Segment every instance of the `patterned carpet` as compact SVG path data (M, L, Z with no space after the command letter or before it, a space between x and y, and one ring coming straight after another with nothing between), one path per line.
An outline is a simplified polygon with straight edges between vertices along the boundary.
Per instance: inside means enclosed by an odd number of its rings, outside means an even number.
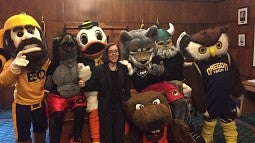
M247 119L248 117L249 121L254 125L249 124L246 122L245 122L240 118L236 120L237 124L238 136L238 143L255 143L255 117L254 119L255 115L253 115L246 117L242 117L242 119ZM225 143L225 140L223 134L222 127L221 127L218 122L215 128L214 137L214 143ZM196 125L197 129L197 130L201 131L202 117L199 113L196 118L193 113L191 120L192 118L192 122Z
M250 116L246 117L241 117L241 118L237 120L238 133L239 133L238 139L238 143L255 143L255 124L254 125L248 124L248 122L253 123L251 124L255 123L255 114ZM11 118L8 116L12 115L10 113L6 113L0 112L0 139L1 143L15 143L13 127ZM218 124L217 124L215 129L214 140L215 143L225 143L224 137L223 135L221 126ZM195 125L198 130L200 130L201 129L202 119L201 115L194 116L194 114L192 114L192 118L191 119L192 121ZM47 129L47 132L46 143L49 143L49 134ZM246 120L247 122L244 121Z

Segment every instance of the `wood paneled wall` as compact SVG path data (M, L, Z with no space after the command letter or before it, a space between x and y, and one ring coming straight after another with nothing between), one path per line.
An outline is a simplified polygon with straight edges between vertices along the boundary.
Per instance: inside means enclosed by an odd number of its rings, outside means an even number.
M36 0L24 0L20 1L14 0L0 0L0 28L7 18L13 15L21 12L25 12L40 21L43 17L46 29L47 44L51 55L52 40L53 42L54 37L62 33L66 23L80 23L86 20L91 20L100 22L110 26L118 26L123 27L127 26L129 30L138 29L143 21L146 28L156 23L157 18L163 28L168 28L169 21L175 25L175 33L173 37L174 42L182 31L192 34L209 27L214 27L220 25L228 25L229 29L228 34L231 42L230 45L230 52L233 56L241 72L242 78L255 78L255 70L252 66L254 43L254 34L255 0L226 0L217 2L196 0L116 0ZM249 6L249 17L247 25L237 26L237 8ZM237 47L237 37L238 33L246 33L246 47ZM117 42L118 33L114 32L114 41L109 42Z
M255 69L252 65L253 57L253 52L255 47L254 43L255 41L254 36L255 30L254 32L255 24L254 26L255 20L254 22L255 14L255 1L253 0L247 0L243 1L237 0L226 0L217 4L217 16L216 23L220 24L224 24L229 26L229 30L228 33L230 41L230 52L235 59L236 62L240 70L243 79L248 79L255 78ZM238 8L242 8L243 7L248 7L248 24L246 25L239 25L237 24L238 20L237 16L238 12ZM246 40L246 45L243 47L238 47L238 34L245 34Z

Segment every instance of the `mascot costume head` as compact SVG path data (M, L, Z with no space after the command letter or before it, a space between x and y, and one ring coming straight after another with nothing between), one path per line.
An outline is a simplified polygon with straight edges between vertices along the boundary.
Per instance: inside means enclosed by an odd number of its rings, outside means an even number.
M45 62L48 58L47 49L46 44L42 42L46 42L41 31L41 27L40 26L34 18L28 15L24 14L18 14L20 15L15 15L11 17L5 22L3 30L3 46L6 51L10 54L10 57L16 57L18 53L18 52L22 51L23 55L25 55L27 60L29 61L28 66L27 64L26 69L31 71L39 69ZM26 37L32 37L28 39Z
M187 126L180 121L173 118L171 112L169 112L169 105L164 92L163 93L151 91L140 93L136 95L131 96L131 98L127 101L126 106L126 114L130 124L129 132L127 134L125 138L124 143L152 143L156 142L161 143L171 142L172 141L180 143L191 143L195 142L190 133Z
M46 42L40 26L36 20L31 16L24 13L14 15L7 19L7 20L4 24L4 26L1 30L0 38L4 49L9 54L10 58L4 65L4 67L0 75L0 86L13 86L15 83L14 95L13 114L13 118L15 118L14 126L16 137L17 142L31 142L30 131L30 121L34 127L33 133L34 137L33 138L34 142L45 142L45 135L47 127L47 118L45 113L44 92L44 86L46 79L46 72L50 63L47 52ZM35 120L31 121L32 117ZM23 107L27 108L25 111ZM28 126L23 123L26 122Z
M227 27L222 25L222 27L210 28L199 32L192 35L188 35L185 31L179 36L177 45L181 50L185 57L189 59L193 59L192 71L190 73L187 77L191 82L192 92L192 103L194 107L204 115L204 122L202 130L202 135L206 142L213 142L213 136L214 128L217 122L217 118L221 118L220 122L223 128L223 132L225 137L226 142L237 142L237 134L236 125L234 120L239 113L236 103L233 99L241 96L245 91L241 81L240 73L233 59L228 52L229 42L228 37L226 33Z
M132 80L133 82L134 88L139 92L140 92L148 86L161 81L164 80L164 68L163 64L161 60L157 55L156 57L157 49L155 42L157 35L157 28L156 26L152 26L147 29L148 30L142 29L138 29L129 31L122 31L120 34L120 40L122 43L122 54L124 58L128 60L131 64L133 68Z
M94 63L89 63L91 66L95 66L100 64L103 62L100 60L103 50L107 43L107 39L106 35L102 29L99 25L98 22L94 22L89 20L86 20L86 21L79 25L78 27L79 31L76 38L77 38L78 45L80 46L81 56L81 57L84 63L86 60L86 59L94 61Z

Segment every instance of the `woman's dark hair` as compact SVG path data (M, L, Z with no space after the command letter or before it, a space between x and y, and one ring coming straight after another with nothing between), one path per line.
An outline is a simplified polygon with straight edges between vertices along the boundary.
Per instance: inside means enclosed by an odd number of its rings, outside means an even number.
M116 45L116 46L118 50L119 56L118 61L122 59L122 58L119 46L115 43L108 43L105 47L102 53L102 61L105 63L109 63L108 52L109 48L112 46Z

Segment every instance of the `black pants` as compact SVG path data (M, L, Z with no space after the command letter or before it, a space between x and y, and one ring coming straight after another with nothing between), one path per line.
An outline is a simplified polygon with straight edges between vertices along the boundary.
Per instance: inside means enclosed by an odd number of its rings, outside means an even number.
M116 106L109 109L108 109L105 111L101 111L99 110L100 129L100 139L101 143L120 143L122 142L124 138L125 126L125 118L124 113L121 107L122 106Z
M53 123L53 130L52 135L50 141L52 143L59 143L60 141L62 130L64 116L65 112L59 111L55 111L50 117L50 119ZM75 140L78 140L80 137L82 132L84 121L84 117L86 109L86 107L80 106L71 111L74 113L73 134L73 136Z
M34 110L31 110L31 106L27 105L22 105L14 103L16 107L14 107L13 112L13 119L14 129L17 130L18 135L15 137L19 137L16 140L23 142L27 141L31 139L30 134L31 136L30 127L31 129L31 124L32 122L33 132L36 133L45 133L47 128L47 118L45 110L46 110L45 104L44 100L40 105L40 107Z

